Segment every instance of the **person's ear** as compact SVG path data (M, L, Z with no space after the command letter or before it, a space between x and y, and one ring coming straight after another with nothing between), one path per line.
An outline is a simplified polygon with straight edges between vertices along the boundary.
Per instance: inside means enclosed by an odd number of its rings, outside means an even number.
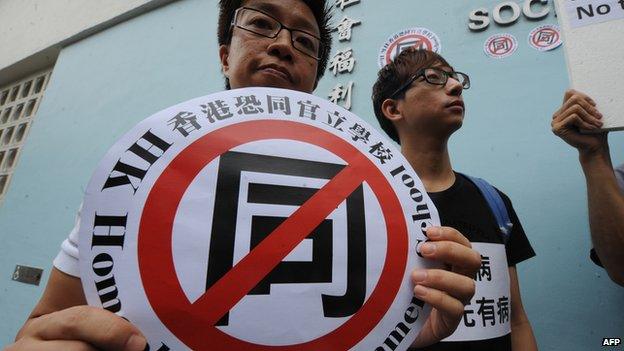
M225 77L229 78L228 72L229 70L229 65L228 61L229 55L229 45L220 45L219 50L220 64L221 62L222 71Z
M381 110L385 117L391 121L395 122L403 118L400 108L398 100L390 99L385 99L381 106Z

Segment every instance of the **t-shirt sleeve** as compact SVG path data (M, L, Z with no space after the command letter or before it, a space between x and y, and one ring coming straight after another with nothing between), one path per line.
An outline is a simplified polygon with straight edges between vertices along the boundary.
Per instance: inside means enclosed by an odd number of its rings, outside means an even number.
M536 255L528 239L510 200L505 194L499 191L499 193L502 197L507 209L511 222L513 223L512 232L506 247L506 251L508 263L509 266L514 266L518 263L526 260Z
M76 216L74 227L69 234L68 238L65 239L61 245L61 250L57 255L53 262L54 267L55 267L61 271L72 276L79 277L80 274L79 263L78 235L82 205L81 205Z

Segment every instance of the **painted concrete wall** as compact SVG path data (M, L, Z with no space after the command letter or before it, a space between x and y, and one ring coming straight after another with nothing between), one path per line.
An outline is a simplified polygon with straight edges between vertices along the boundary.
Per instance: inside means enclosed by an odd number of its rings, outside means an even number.
M524 304L542 350L600 350L602 337L624 335L624 294L599 267L594 266L588 258L589 240L584 182L575 152L550 133L550 118L568 84L562 48L542 54L526 45L526 36L535 25L556 22L552 14L545 21L533 22L522 19L512 26L504 28L493 25L483 32L471 33L467 28L468 12L479 7L493 8L497 1L487 0L458 1L454 0L421 1L395 0L391 9L386 2L366 1L346 9L345 14L363 23L353 31L352 42L336 44L334 48L352 47L357 61L353 73L323 78L315 94L325 97L336 83L355 80L352 111L371 122L374 118L369 99L377 68L377 51L389 35L407 27L425 27L437 33L442 42L442 53L458 70L469 73L474 85L465 95L467 113L464 127L453 137L451 145L452 159L457 170L484 177L509 195L537 253L536 257L518 266ZM9 342L41 294L58 246L73 225L73 218L93 169L110 145L138 121L172 104L222 89L215 35L216 1L182 0L121 24L70 46L62 51L0 214L0 309L5 317L0 319L0 346ZM488 35L504 31L516 35L520 46L514 56L498 61L486 57L481 48ZM45 268L44 280L39 288L10 281L15 263ZM615 132L610 138L614 162L624 162L624 138Z
M52 64L61 46L77 37L86 35L109 22L122 18L133 12L143 12L152 6L164 2L157 0L119 0L101 1L79 0L57 0L53 1L39 0L8 0L0 2L0 49L0 71L4 77L0 81L0 86L7 82L3 80L9 75L14 76L15 70L3 70L12 65L41 53L45 53L34 61L37 65Z

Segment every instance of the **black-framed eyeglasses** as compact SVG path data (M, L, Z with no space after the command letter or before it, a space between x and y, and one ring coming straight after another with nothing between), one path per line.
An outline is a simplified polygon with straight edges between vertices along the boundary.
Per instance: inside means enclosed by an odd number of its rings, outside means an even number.
M437 68L429 67L431 68L425 68L418 71L405 83L393 92L388 98L392 98L410 86L414 81L422 76L428 83L436 85L445 85L450 77L458 81L462 85L462 89L470 89L470 79L468 75L461 72L451 71L447 71Z
M304 54L318 60L320 59L324 49L319 37L305 31L287 27L278 20L270 15L260 10L247 7L240 7L235 12L231 26L239 28L267 38L276 38L282 29L288 30L291 35L291 41L294 48Z

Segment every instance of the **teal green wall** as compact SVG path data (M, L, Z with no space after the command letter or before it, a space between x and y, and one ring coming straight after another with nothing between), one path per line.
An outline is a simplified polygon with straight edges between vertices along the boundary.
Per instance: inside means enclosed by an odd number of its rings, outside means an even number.
M518 266L524 304L542 350L600 350L602 337L623 337L624 327L624 292L588 259L589 240L584 182L575 152L550 133L550 117L559 105L568 82L562 47L547 53L537 52L526 44L528 32L539 24L556 23L553 11L544 21L530 22L523 18L508 28L492 24L484 32L474 33L467 29L468 12L479 7L493 8L499 1L486 0L384 1L362 0L361 4L346 8L344 14L363 23L354 29L351 42L333 44L335 49L353 48L357 62L353 74L325 75L315 94L325 97L337 82L355 81L352 111L371 122L374 118L370 104L370 87L375 80L378 50L389 35L408 27L425 27L437 33L442 43L442 53L458 70L469 73L474 86L465 93L467 112L464 126L453 138L450 146L455 169L486 178L510 196L538 256ZM216 18L216 0L181 0L109 29L65 48L61 53L0 213L0 312L0 346L9 343L43 291L53 258L71 227L85 187L96 164L115 140L140 120L170 105L222 89L215 36ZM496 61L485 56L481 47L488 35L507 31L518 38L519 48L512 57ZM45 268L44 279L39 287L15 283L10 279L16 263ZM624 162L624 137L615 132L610 139L614 162ZM338 21L343 15L339 10L335 17Z

